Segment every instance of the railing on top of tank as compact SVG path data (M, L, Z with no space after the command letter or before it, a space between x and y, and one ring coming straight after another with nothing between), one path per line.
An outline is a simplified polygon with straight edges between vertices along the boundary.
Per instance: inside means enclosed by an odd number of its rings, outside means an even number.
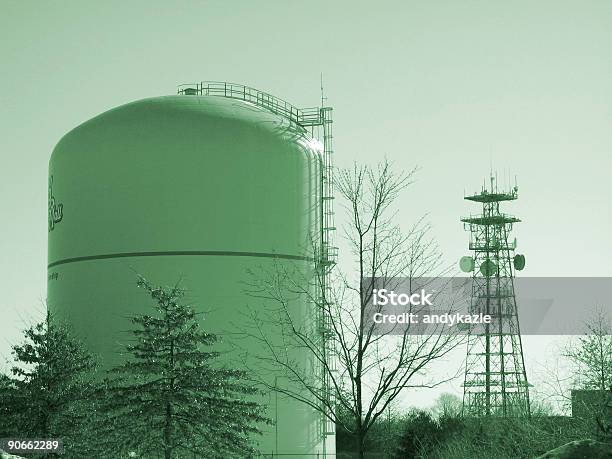
M211 81L205 81L200 83L182 84L178 86L178 94L187 95L194 95L221 96L246 101L267 109L274 113L285 117L303 127L321 125L323 121L319 107L301 109L294 106L285 101L265 92L244 85L232 83Z

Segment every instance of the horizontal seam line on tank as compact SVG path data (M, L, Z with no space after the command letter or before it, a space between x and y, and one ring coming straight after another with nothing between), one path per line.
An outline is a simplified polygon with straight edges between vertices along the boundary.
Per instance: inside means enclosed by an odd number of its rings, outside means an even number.
M76 262L106 259L137 257L162 256L236 256L251 257L272 258L293 260L306 261L314 261L314 258L295 255L268 253L252 252L220 251L158 251L154 252L134 252L107 254L68 258L47 264L49 269L58 265Z

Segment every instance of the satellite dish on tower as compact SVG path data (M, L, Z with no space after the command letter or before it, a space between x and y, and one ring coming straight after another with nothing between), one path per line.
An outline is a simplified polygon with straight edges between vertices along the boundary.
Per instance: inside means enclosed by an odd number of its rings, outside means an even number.
M520 271L520 270L524 269L525 265L525 256L521 254L517 254L513 259L513 264L516 270Z
M464 272L468 273L473 271L475 267L475 263L474 259L470 256L465 256L461 258L459 263L460 269Z
M490 277L494 275L497 271L497 264L490 259L487 259L482 263L480 267L480 271L484 277Z

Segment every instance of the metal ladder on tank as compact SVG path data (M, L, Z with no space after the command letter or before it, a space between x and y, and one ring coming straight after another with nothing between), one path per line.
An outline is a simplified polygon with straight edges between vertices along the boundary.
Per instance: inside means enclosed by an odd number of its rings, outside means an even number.
M331 283L331 273L337 261L338 249L334 244L335 224L334 214L333 137L332 107L321 107L320 112L320 118L323 135L322 175L321 238L321 254L320 258L321 280L319 304L323 306L319 308L320 314L320 332L324 361L327 362L328 368L322 368L321 372L323 397L325 401L325 411L334 405L335 399L331 373L337 372L337 363L335 358L334 335L331 313L333 304L333 293ZM323 457L326 457L326 445L328 437L335 434L335 423L325 414L322 419Z
M338 250L334 241L335 228L334 200L333 129L332 108L323 106L324 98L320 109L300 109L300 125L311 128L311 136L323 140L323 153L321 157L321 200L320 223L320 242L319 253L317 262L318 280L319 285L315 286L317 293L317 325L323 359L327 366L321 365L321 395L324 401L321 409L323 413L321 421L320 432L323 443L322 458L328 457L327 450L327 438L336 434L335 423L331 420L333 416L328 412L335 403L335 395L332 378L337 371L337 365L335 347L335 336L331 314L333 305L333 291L331 283L331 274L337 262Z

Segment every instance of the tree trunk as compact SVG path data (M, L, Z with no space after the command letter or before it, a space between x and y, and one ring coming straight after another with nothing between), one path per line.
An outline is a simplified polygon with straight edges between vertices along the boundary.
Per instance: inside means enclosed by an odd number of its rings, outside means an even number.
M166 423L164 433L164 447L165 459L172 459L173 443L173 439L172 406L169 400L166 404L165 417ZM170 340L170 366L171 370L174 370L174 340ZM174 387L174 378L170 378L170 391L172 394ZM168 332L170 332L170 328L168 326ZM167 310L166 312L166 321L167 319Z
M164 429L164 459L172 459L172 423L171 425L172 420L171 418L172 414L171 407L170 403L166 403L166 425Z
M362 429L358 429L356 433L357 441L357 446L358 458L360 459L364 459L365 455L365 437L364 433Z

